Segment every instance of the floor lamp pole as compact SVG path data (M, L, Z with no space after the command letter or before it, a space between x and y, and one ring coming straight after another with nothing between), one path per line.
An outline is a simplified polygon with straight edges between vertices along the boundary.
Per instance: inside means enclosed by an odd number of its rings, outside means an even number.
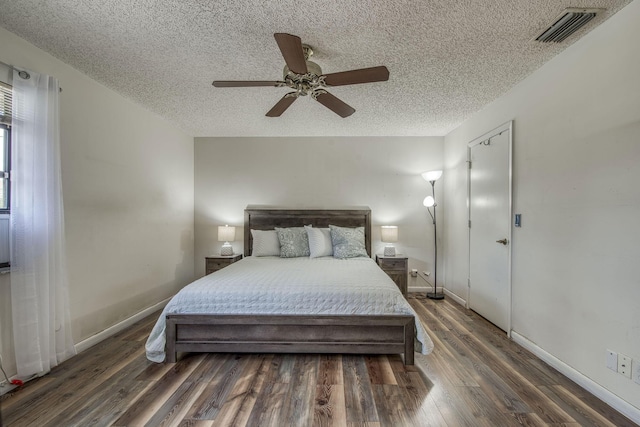
M433 291L426 294L427 298L431 299L440 300L445 298L444 293L438 293L437 290L437 234L436 213L435 192L435 181L430 181L432 188L432 196L434 200L433 211L433 216L432 214L434 229L434 276Z

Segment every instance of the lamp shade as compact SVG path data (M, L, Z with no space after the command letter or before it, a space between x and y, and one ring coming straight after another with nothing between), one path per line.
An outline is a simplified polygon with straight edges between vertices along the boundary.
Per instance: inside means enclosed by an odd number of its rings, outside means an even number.
M442 176L443 172L442 170L434 170L436 171L431 171L425 172L421 174L423 178L427 181L435 181L439 179Z
M382 226L381 229L381 238L382 242L384 242L393 243L398 241L398 227L396 226Z
M235 227L226 225L224 226L218 226L218 241L225 242L234 241L235 239Z
M435 199L431 196L427 196L423 201L423 205L426 207L433 207L435 204Z

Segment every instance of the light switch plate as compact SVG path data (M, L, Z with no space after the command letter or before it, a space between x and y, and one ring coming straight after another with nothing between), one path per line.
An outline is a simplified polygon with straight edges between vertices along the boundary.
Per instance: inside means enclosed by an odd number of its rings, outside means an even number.
M610 350L606 350L606 367L614 371L615 372L617 372L618 368L618 354Z

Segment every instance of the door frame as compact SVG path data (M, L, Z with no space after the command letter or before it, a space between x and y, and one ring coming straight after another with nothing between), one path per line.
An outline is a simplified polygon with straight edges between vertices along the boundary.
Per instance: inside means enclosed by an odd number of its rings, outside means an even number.
M468 251L467 265L468 269L466 308L470 310L470 295L471 291L470 287L471 259L471 229L470 225L471 217L471 150L472 147L504 132L508 132L508 178L509 182L508 197L509 221L508 234L507 238L509 242L508 255L507 278L508 283L507 298L509 305L507 315L507 336L511 338L512 322L512 309L513 305L512 296L512 269L513 227L512 223L513 213L513 119L507 122L474 139L467 144L467 199L468 237L467 241Z

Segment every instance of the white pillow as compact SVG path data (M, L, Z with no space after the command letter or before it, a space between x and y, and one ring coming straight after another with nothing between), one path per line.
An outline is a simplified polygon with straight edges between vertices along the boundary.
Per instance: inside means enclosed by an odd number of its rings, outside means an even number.
M310 226L304 226L307 233L309 244L310 254L310 258L314 258L333 255L333 247L329 228L313 228Z
M280 245L278 236L275 230L257 230L251 229L252 239L253 237L252 255L257 257L266 256L280 256Z

